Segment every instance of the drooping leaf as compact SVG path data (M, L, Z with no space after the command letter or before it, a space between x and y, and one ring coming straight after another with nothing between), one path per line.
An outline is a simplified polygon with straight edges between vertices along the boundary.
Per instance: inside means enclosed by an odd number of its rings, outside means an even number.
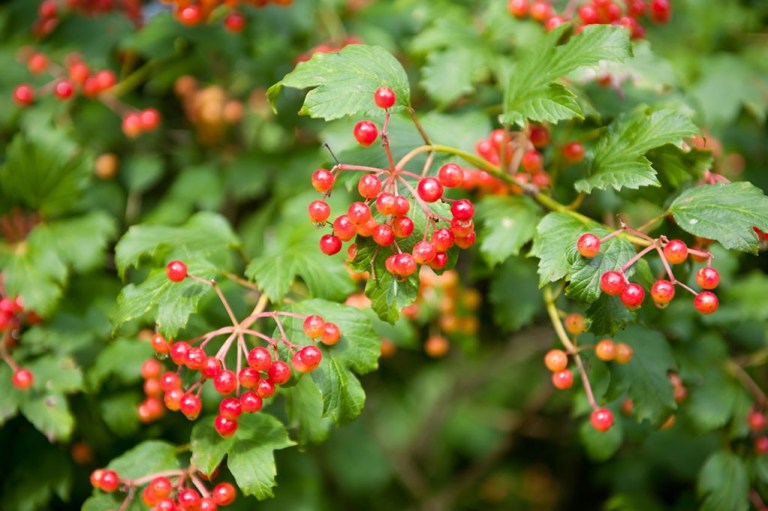
M200 258L238 246L240 242L227 220L218 214L207 212L196 213L184 226L175 227L160 225L133 225L115 247L115 262L121 275L131 266L137 267L142 257L154 258L167 256L185 260L189 258Z
M669 371L675 369L675 362L667 340L658 331L632 325L618 335L616 341L625 342L631 346L634 352L629 364L615 364L610 371L613 377L611 384L614 395L626 390L634 405L633 412L639 421L648 419L656 426L661 425L677 407L674 398L673 388L668 376Z
M200 471L209 476L216 470L221 462L237 441L243 434L250 435L249 431L243 431L241 426L232 437L224 438L214 429L214 417L208 416L199 419L197 423L192 430L190 442L191 458L191 462L200 469Z
M562 213L553 212L545 216L538 224L531 253L532 256L539 258L538 270L539 274L539 286L541 287L548 283L559 280L567 275L570 269L571 265L568 255L572 250L581 234L588 230L588 226L572 216Z
M655 170L645 155L652 149L669 144L679 145L683 138L695 135L698 131L694 124L686 117L671 109L652 112L646 109L639 109L612 122L598 142L588 169L589 177L577 181L575 185L576 191L589 193L596 189L606 190L609 186L619 191L623 188L634 189L644 186L660 186Z
M697 492L702 503L700 509L704 511L719 511L727 509L734 511L747 511L749 507L748 493L750 488L748 474L743 462L735 453L723 450L713 453L706 461L699 474L697 482Z
M117 306L112 317L114 329L129 321L151 315L156 321L159 331L169 338L175 337L180 329L186 326L189 315L196 312L200 301L212 289L208 285L189 279L179 282L173 282L168 279L164 269L156 269L151 271L147 279L139 285L130 284L124 287L117 299ZM190 273L207 280L212 279L216 274L216 269L208 264L189 263L188 268Z
M540 208L528 197L498 197L490 196L478 203L476 218L482 223L480 250L485 259L491 266L504 262L508 257L519 254L522 246L530 241L534 235L541 216Z
M179 462L177 458L177 447L167 442L155 440L148 440L137 445L109 463L107 468L116 471L120 477L131 479L138 478L152 473L170 470L179 469Z
M695 187L685 191L671 204L668 210L682 229L696 236L716 240L726 248L757 254L758 239L753 229L754 225L764 231L768 231L768 198L760 189L748 182L739 182Z
M286 411L290 421L290 426L297 428L299 440L301 444L315 443L323 441L328 437L333 421L328 417L323 417L324 404L322 395L313 380L309 378L300 378L296 384L284 390L286 401Z
M410 102L410 90L407 76L401 64L388 52L381 47L364 45L348 45L339 52L317 53L308 61L300 63L280 81L270 87L266 93L273 106L282 88L311 89L307 94L302 108L299 113L310 117L331 120L354 115L380 115L381 109L374 104L373 95L377 88L387 86L395 92L397 106L407 106Z
M565 43L559 45L569 25L562 25L550 32L544 41L518 63L505 90L503 122L523 126L526 120L555 123L561 120L576 118L583 118L583 113L573 93L557 81L580 67L595 67L602 60L622 61L630 56L631 48L627 31L621 28L602 25L587 26L582 32L569 38Z

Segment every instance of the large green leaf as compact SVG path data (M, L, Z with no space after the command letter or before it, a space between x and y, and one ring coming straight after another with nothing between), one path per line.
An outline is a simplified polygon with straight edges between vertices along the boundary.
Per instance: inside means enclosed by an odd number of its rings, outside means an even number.
M283 392L286 399L286 410L291 426L296 428L299 441L303 444L321 442L328 437L333 423L330 417L323 417L323 411L324 407L323 396L311 378L300 378L295 385L285 388Z
M474 82L477 76L487 67L488 53L481 47L456 47L441 51L430 52L427 57L427 62L422 71L423 76L420 83L430 97L439 104L444 105L452 103L464 95L474 92Z
M550 32L544 41L522 59L515 68L505 91L503 121L507 123L523 126L526 120L555 123L561 120L576 118L583 118L583 113L573 93L557 81L572 72L582 67L594 67L604 60L622 61L631 55L631 48L627 31L619 27L600 25L587 26L582 32L569 38L566 43L560 44L569 25L563 25Z
M680 227L693 235L718 241L726 248L749 252L756 254L758 249L758 239L753 229L753 225L764 231L768 231L768 197L758 188L747 182L739 182L695 187L685 191L670 205L669 210Z
M625 390L634 403L634 413L638 420L650 420L653 425L660 426L676 409L673 388L668 376L669 371L675 369L675 362L667 340L657 331L633 325L629 327L617 337L617 341L625 342L631 346L634 352L632 359L626 364L615 364L611 372L613 377L611 383L613 395Z
M121 478L135 479L156 472L178 469L179 465L177 457L178 452L177 447L167 442L155 440L148 440L137 445L109 463L107 468L116 471Z
M541 287L550 282L556 281L566 276L571 268L571 261L568 254L572 252L580 235L588 230L587 226L578 219L564 213L553 212L545 216L538 224L531 253L532 256L539 258L538 270L539 274L539 286Z
M376 89L382 86L390 87L396 93L396 105L403 106L410 103L410 92L407 75L401 64L388 52L381 47L362 45L348 45L339 52L317 53L307 62L301 62L279 82L270 87L267 94L273 105L282 88L310 89L299 114L330 120L355 115L380 115L382 111L373 101L373 95Z
M622 329L631 321L634 319L634 313L628 309L620 300L618 296L610 296L605 294L601 294L598 299L591 303L586 312L586 316L589 323L589 331L595 335L600 336L610 336L615 334Z
M121 275L131 266L137 267L142 257L148 256L152 258L165 257L173 257L182 259L203 257L216 253L224 252L231 248L239 246L240 242L226 219L220 215L208 212L201 212L194 215L184 226L142 225L132 226L115 247L115 262Z
M649 150L668 144L680 144L683 138L695 135L698 131L694 124L686 117L674 110L663 110L652 112L646 109L639 109L612 122L595 147L594 154L588 169L589 177L577 181L575 185L576 191L589 193L595 189L605 190L609 187L619 190L623 188L636 189L643 186L660 186L655 170L645 155Z
M68 440L74 430L75 420L70 411L65 394L58 393L47 393L43 396L28 399L21 403L20 409L22 414L42 433L50 440Z
M504 262L508 257L519 254L522 247L532 239L536 231L536 227L541 217L541 209L528 197L501 197L490 196L478 203L477 218L482 224L480 250L485 259L491 266Z
M748 495L750 488L748 473L742 461L735 453L723 450L716 452L709 457L699 473L697 484L697 492L702 502L700 511L747 511L749 507Z
M104 264L107 245L114 237L116 233L116 227L114 219L104 212L93 212L79 217L64 219L41 225L36 229L37 235L42 237L42 242L46 244L49 250L54 250L65 263L76 271L81 272L90 270Z

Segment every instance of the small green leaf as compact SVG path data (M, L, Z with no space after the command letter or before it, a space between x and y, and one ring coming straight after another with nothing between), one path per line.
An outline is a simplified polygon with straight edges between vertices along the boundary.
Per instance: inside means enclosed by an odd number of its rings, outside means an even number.
M238 246L240 242L226 219L218 214L207 212L200 212L193 216L185 225L178 227L155 225L133 225L115 247L115 261L121 276L130 266L137 267L142 257L147 256L154 258L172 257L184 260L191 258L200 258Z
M105 381L114 380L127 384L134 383L140 379L140 369L144 360L153 356L154 353L149 343L143 342L133 339L117 339L101 350L95 360L88 368L86 379L89 387L94 390L98 390Z
M93 212L82 216L61 220L41 225L36 229L42 237L49 250L54 250L64 262L78 272L84 272L98 267L104 264L105 258L105 250L109 242L116 235L116 227L114 219L104 212Z
M707 460L698 475L697 486L697 493L702 502L701 511L746 511L750 508L748 496L750 487L747 471L741 459L735 454L729 451L721 451L713 453Z
M301 377L295 385L284 389L284 393L286 400L286 412L290 421L290 426L298 429L298 438L301 444L317 443L327 439L333 423L331 419L323 416L323 396L311 378Z
M571 262L568 255L573 250L580 235L588 230L588 226L572 216L562 213L553 212L548 214L539 222L531 251L531 255L539 258L538 270L539 274L539 286L541 287L550 282L559 280L567 275L571 267Z
M177 457L177 447L167 442L155 440L149 440L141 443L114 459L108 464L107 468L116 471L121 478L135 479L156 472L178 469L179 465Z
M117 299L117 305L112 318L115 330L123 323L150 315L155 319L159 330L168 338L175 337L180 329L186 326L189 316L196 312L200 301L212 289L209 285L189 279L179 282L173 282L168 279L164 269L156 269L151 271L147 279L139 285L130 284L124 287ZM212 279L216 274L216 269L206 264L202 265L190 262L188 266L190 273L207 280Z
M331 120L354 115L381 115L381 109L374 104L373 95L377 88L384 86L391 88L396 94L396 106L407 106L410 102L410 91L407 76L401 64L388 52L381 47L364 45L348 45L339 52L317 53L307 62L301 62L279 82L269 88L267 95L273 106L282 88L310 89L299 113L316 118Z
M83 379L81 370L73 359L69 357L59 357L47 355L30 362L28 366L35 376L37 386L51 392L73 393L83 389Z
M632 258L636 253L633 245L629 242L618 237L614 237L602 244L600 251L594 258L581 257L575 250L575 245L578 238L572 239L570 247L568 248L569 254L574 254L575 260L569 272L569 277L570 282L566 290L566 294L570 298L591 303L597 300L602 293L600 286L600 279L604 272L618 269ZM594 229L593 231L599 238L609 233L602 229ZM626 271L626 276L631 276L635 268L631 268Z
M260 501L273 496L272 488L276 485L275 478L277 472L274 457L274 451L296 445L290 438L282 423L267 413L256 413L241 417L238 430L234 436L235 440L228 453L228 467L235 479L240 490L245 496L253 495Z
M446 105L455 101L464 95L474 92L473 82L486 66L486 53L479 48L461 47L456 47L441 51L428 52L426 65L422 69L423 76L420 84L431 98L441 105Z
M418 278L414 276L403 279L397 278L386 270L382 257L378 257L374 267L377 273L375 279L371 278L366 284L365 293L371 301L371 306L380 318L390 323L395 323L400 315L401 309L415 302L418 292Z
M645 155L652 149L669 144L680 144L685 137L691 137L699 132L689 119L673 110L663 110L652 112L646 109L640 109L619 118L610 124L606 132L600 139L594 150L594 155L588 170L589 177L577 181L575 185L576 191L589 193L596 189L606 190L609 186L619 191L623 188L634 189L644 186L660 186L655 170Z
M586 316L589 323L589 331L597 336L612 336L625 327L628 323L634 319L634 314L622 303L618 297L601 294L598 299L591 303L586 312Z
M69 409L66 397L62 394L58 393L47 393L36 398L28 399L21 403L21 412L34 426L50 440L68 440L71 435L74 428L75 421Z
M208 416L198 420L191 433L191 462L196 466L205 474L210 476L216 469L233 446L237 438L242 435L240 426L233 437L227 438L223 438L214 428L214 417Z
M625 389L634 403L634 413L639 421L648 419L656 426L662 425L677 408L674 398L673 387L669 380L668 371L675 369L675 361L667 341L659 332L633 325L619 335L616 340L629 344L635 353L628 364L615 364L611 371L613 378L611 383L614 393Z
M768 231L768 197L758 188L747 182L731 183L700 186L685 191L670 205L669 210L680 228L696 236L716 240L726 248L757 254L758 248L758 239L753 229L753 225L764 231Z
M718 367L703 367L700 383L691 387L683 409L686 416L690 418L695 429L702 432L715 430L726 425L733 415L735 406L738 401L739 395L742 390L739 384Z
M622 28L603 25L589 25L580 33L571 37L563 44L559 44L565 33L571 27L566 24L552 30L541 44L537 45L535 50L525 56L515 68L505 91L503 122L523 126L526 120L555 123L561 120L576 118L583 118L583 113L572 92L556 81L581 67L594 67L604 60L623 61L631 55L631 47L627 31Z
M102 419L112 432L119 436L128 437L136 433L141 426L136 408L143 398L138 392L127 392L125 393L110 393L99 401L99 405Z
M519 254L522 247L532 239L536 231L536 227L541 218L540 208L528 197L500 197L490 196L479 202L477 206L477 217L482 224L480 250L485 259L491 266L504 262L508 257Z

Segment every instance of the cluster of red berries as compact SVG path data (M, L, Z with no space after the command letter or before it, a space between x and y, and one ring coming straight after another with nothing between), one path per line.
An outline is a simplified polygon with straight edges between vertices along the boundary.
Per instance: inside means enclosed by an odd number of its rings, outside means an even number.
M45 0L40 5L38 11L38 18L33 26L33 34L39 37L44 37L51 34L59 24L63 6L66 12L75 12L91 16L107 13L119 9L138 26L142 23L142 2L137 0Z
M139 419L144 423L149 423L160 419L165 413L162 397L163 391L160 380L163 370L163 366L161 362L153 357L144 361L141 367L140 373L144 381L143 388L146 397L144 401L139 405L138 410Z
M308 208L310 220L319 227L331 224L333 232L320 237L320 248L325 254L332 255L340 251L343 243L356 236L369 237L381 248L389 248L393 252L385 261L386 270L396 276L405 278L415 273L419 265L427 265L436 270L444 269L448 261L448 250L455 246L464 249L471 247L476 239L473 219L475 207L469 199L450 200L444 197L445 189L459 187L465 174L457 164L448 163L441 166L436 177L415 174L396 167L385 169L338 164L332 170L318 169L312 174L312 185L318 191L325 194L325 198L311 202ZM336 178L335 173L344 170L365 172L358 181L357 189L363 200L352 203L344 214L336 217L330 224L331 208L325 200L333 188ZM422 239L415 242L410 252L401 250L397 241L407 239L414 233L415 223L408 215L413 200L428 219ZM374 122L366 120L355 125L353 135L361 146L370 146L379 136L379 130ZM389 87L381 87L375 91L373 98L376 105L388 111L385 124L389 118L389 108L395 104L395 94ZM451 219L433 212L429 205L439 202L451 202ZM353 243L348 250L349 259L354 261L357 245ZM399 187L404 188L409 195L399 194ZM445 222L448 227L438 227L438 222ZM387 143L384 150L389 151Z
M36 318L32 313L25 313L22 301L18 297L14 299L4 295L0 300L0 334L3 338L0 342L0 355L13 371L11 382L14 387L23 391L29 390L34 385L34 375L31 370L19 366L7 352L8 348L13 347L16 342L16 338L15 334L23 322L30 323L30 314L33 323Z
M511 132L501 129L494 129L487 138L480 139L475 146L476 153L491 164L498 166L513 177L519 185L533 184L539 188L551 187L551 176L544 168L544 156L542 151L551 144L549 129L543 125L530 125L525 131ZM465 176L465 189L476 187L494 194L505 193L509 188L504 182L482 170L474 171L474 176ZM560 148L561 154L565 162L572 164L580 162L584 157L584 147L579 141L569 141ZM512 193L522 193L521 187L511 187Z
M558 13L549 0L508 0L508 11L516 17L521 18L528 16L532 19L543 24L548 31L568 21L575 21L577 32L587 25L600 24L609 24L627 27L630 32L632 38L642 38L645 34L645 30L639 20L647 15L655 23L667 23L671 17L671 0L624 0L624 6L612 0L593 0L582 3L574 13L571 1L563 12Z
M181 23L188 26L194 26L207 21L212 18L211 14L216 9L222 6L230 10L224 18L224 26L228 31L237 33L242 31L245 26L246 20L245 16L240 12L234 9L240 3L256 7L263 7L271 4L282 6L288 6L292 4L294 0L242 0L242 3L238 0L163 0L167 3L175 4L174 13L175 18Z
M651 244L621 268L605 272L600 279L600 289L609 296L619 296L623 304L631 310L639 309L645 299L645 290L640 284L628 282L625 273L630 266L646 253L654 249L658 251L667 271L669 279L659 279L651 286L651 297L658 308L666 308L675 295L675 286L680 286L694 295L694 306L701 314L713 314L720 304L717 296L710 291L718 286L720 278L719 273L709 265L698 270L695 275L696 282L704 291L697 292L675 278L670 266L685 263L690 253L711 262L711 253L688 248L685 242L676 239L670 240L663 237L656 239L648 238ZM599 253L602 242L621 231L616 231L602 239L591 233L586 233L580 236L577 242L577 248L582 257L593 258Z
M166 407L174 411L181 411L190 421L198 417L202 407L200 393L206 380L212 380L214 389L223 396L214 425L218 433L225 437L233 435L238 427L238 417L243 413L255 413L263 407L263 401L274 394L277 386L287 383L292 375L292 370L301 373L311 372L319 366L322 360L322 351L313 343L302 347L295 345L286 338L273 339L249 327L261 317L270 317L276 322L281 332L285 332L279 317L286 316L303 319L303 332L310 339L330 347L339 341L341 333L337 325L317 315L301 315L278 311L252 315L236 326L220 328L194 340L171 342L159 333L154 334L151 341L154 351L161 356L169 356L178 367L177 371L160 374L158 385ZM166 270L167 277L173 282L180 282L187 278L201 280L189 274L185 263L176 260L168 263ZM236 370L226 369L225 360L230 347L234 342L248 363L245 367L240 367L240 356ZM204 351L211 339L221 335L229 335L227 339L215 355L210 355ZM271 349L260 346L255 347L248 351L243 333L266 341ZM199 377L185 389L180 374L183 368L199 373ZM278 345L281 341L292 354L290 365L279 359Z
M129 503L136 488L144 486L141 494L143 503L154 511L215 511L234 502L236 495L235 487L227 482L218 483L212 489L208 490L199 477L188 470L175 470L150 475L134 480L120 478L116 471L109 469L97 469L90 475L90 481L94 488L111 494L121 488L129 493L125 501ZM189 481L193 485L186 485Z
M294 59L294 63L307 61L312 58L313 55L317 53L328 53L337 52L349 45L354 44L363 44L363 40L359 37L354 35L348 35L340 42L327 42L321 43L301 54Z
M768 426L768 419L762 411L755 409L751 409L747 417L747 422L751 432L755 435L754 442L754 449L757 454L763 455L768 454L768 435L765 431Z

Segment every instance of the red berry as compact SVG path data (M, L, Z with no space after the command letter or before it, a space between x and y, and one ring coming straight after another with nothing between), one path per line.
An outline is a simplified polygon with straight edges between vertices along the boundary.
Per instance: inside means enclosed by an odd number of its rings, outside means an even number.
M38 9L38 13L41 18L53 18L57 16L58 9L56 0L44 0L40 5Z
M516 17L521 18L525 17L528 13L528 0L509 0L507 6L509 12Z
M48 58L44 54L40 53L34 53L28 58L27 64L29 71L34 74L41 74L47 69L48 65Z
M249 391L244 393L240 397L240 403L242 411L246 413L254 413L260 410L263 405L262 397L257 392ZM271 382L267 382L272 389L270 394L274 392L274 387ZM259 380L263 382L267 380Z
M233 485L227 482L223 482L216 485L211 492L211 496L218 505L225 506L230 504L236 499L236 491Z
M600 432L607 431L613 424L614 420L612 412L606 408L598 408L593 411L590 418L591 423L594 429Z
M187 277L187 267L185 263L178 260L174 260L170 261L166 267L166 274L169 280L173 282L179 282L183 280Z
M324 326L322 335L320 340L324 344L328 346L334 345L339 341L341 333L339 328L336 324L331 322L327 322Z
M442 270L447 265L448 261L448 255L444 252L438 252L433 260L429 263L429 267L435 270Z
M348 215L341 215L334 220L333 225L333 231L335 236L342 241L349 241L357 234L357 228Z
M434 231L432 236L431 241L437 252L444 252L451 248L455 242L455 238L453 234L450 230L445 228L441 228Z
M535 0L531 4L529 8L529 13L532 19L537 20L535 21L543 22L550 18L553 14L553 9L552 5L545 0Z
M231 370L223 370L214 378L214 387L217 392L223 395L231 394L236 388L238 380L236 374Z
M226 438L232 436L236 431L238 427L238 422L236 418L228 418L222 415L218 415L214 422L214 427L221 436ZM236 401L240 407L239 400Z
M380 87L375 91L374 96L374 101L377 106L383 109L386 109L391 107L395 104L396 96L393 90L388 87Z
M140 117L142 129L145 131L152 131L156 129L159 125L161 120L161 115L157 109L153 108L148 108L141 111L139 115Z
M405 196L397 195L395 198L395 205L396 205L394 214L398 216L402 216L407 214L410 208L410 202Z
M30 389L33 385L34 381L34 376L32 372L28 369L22 368L17 368L13 373L11 382L14 387L20 390L26 390Z
M245 16L241 13L236 11L232 11L228 13L224 20L224 26L229 32L238 33L244 29L246 20Z
M531 126L529 134L529 139L533 146L537 148L541 148L547 146L550 140L548 128L539 125L535 125Z
M417 191L420 198L426 202L431 203L435 202L441 198L443 194L443 186L437 179L430 177L420 179L417 187Z
M322 353L320 349L313 345L308 345L300 350L301 356L305 364L311 369L318 367L322 360Z
M768 454L768 436L763 435L758 437L754 440L754 444L755 452L761 455Z
M218 504L210 497L203 497L200 501L199 505L196 509L196 511L218 511Z
M582 5L578 8L578 14L584 23L586 25L599 23L599 14L597 9L594 5L586 3Z
M99 92L102 92L109 89L114 86L116 82L116 78L115 74L111 71L107 70L102 70L95 74L94 77L95 83Z
M397 200L395 195L391 193L387 192L381 192L376 199L376 209L383 215L393 215L397 213Z
M331 213L331 208L325 201L321 200L315 200L310 203L308 207L308 214L310 219L313 223L321 225L326 222L329 217Z
M193 4L182 8L177 11L176 15L178 20L183 24L188 26L192 26L196 25L202 21L202 10L200 6L195 4Z
M455 236L455 245L462 249L467 249L474 245L476 238L476 232L471 232L465 236Z
M631 346L626 343L620 342L616 344L616 350L615 361L620 364L626 364L630 362L633 356L633 350Z
M193 511L199 508L201 497L197 490L190 488L183 488L178 491L177 500L180 508L185 511Z
M457 165L453 163L447 163L440 167L438 174L438 179L443 186L449 188L456 187L462 184L464 177L464 171Z
M191 348L189 344L183 341L181 341L173 344L170 349L171 359L178 365L184 365L186 361L186 357L188 352Z
M303 332L311 339L319 338L322 334L325 323L324 319L320 316L316 315L310 315L304 320L303 325Z
M660 279L653 283L651 290L651 295L653 300L657 306L662 308L667 306L671 301L675 294L674 284L668 280Z
M400 253L395 255L392 261L392 273L399 276L407 277L415 273L417 266L416 262L411 254L407 253Z
M122 128L123 132L127 137L131 138L135 138L139 136L143 130L143 124L141 120L141 114L134 112L128 114L123 117L122 122Z
M414 229L414 223L409 217L405 216L398 216L394 218L392 224L392 228L394 233L397 238L405 238L411 235Z
M335 235L326 234L320 238L319 244L322 252L328 255L333 255L337 253L341 250L342 244L341 240Z
M383 247L392 245L395 240L395 235L392 229L389 225L385 224L377 224L374 228L372 232L372 238L378 245Z
M652 20L657 23L666 23L670 20L671 16L671 6L669 0L652 0L650 4L650 15Z
M359 226L366 223L371 217L371 212L369 206L362 202L354 202L350 204L347 213L350 220L355 224Z
M151 358L144 361L140 369L140 374L143 379L158 378L161 374L163 368L161 363L157 359Z
M235 397L229 397L224 399L220 402L219 409L220 415L226 418L231 419L237 419L241 415L242 411L241 403L239 399Z
M606 361L606 362L614 360L616 357L617 347L613 340L609 339L601 339L595 347L595 354L599 360Z
M704 291L697 294L694 300L694 307L701 313L706 315L714 313L717 309L719 305L719 301L716 295L709 291Z
M285 362L277 360L270 367L268 371L268 376L272 383L279 385L286 383L290 379L291 375L291 370L289 366Z
M264 371L268 370L272 363L272 357L269 351L263 347L255 347L248 353L247 360L250 367L258 371Z
M663 251L664 255L670 264L678 264L682 263L687 259L688 253L687 245L682 240L671 240L664 246Z
M578 163L582 161L584 157L585 153L584 147L581 143L574 141L565 144L562 150L563 156L566 161L570 163Z
M552 349L545 354L544 363L548 370L552 372L559 372L565 370L568 364L568 356L565 351L558 349Z
M371 145L378 138L378 129L374 123L366 120L358 122L355 126L353 132L354 137L360 145L367 147Z
M594 233L585 233L580 236L577 242L577 249L582 256L588 258L594 257L599 253L601 245L600 239Z
M273 395L275 391L275 384L268 379L261 379L258 384L256 388L256 394L262 398L267 398Z
M202 402L198 396L190 393L186 393L182 398L180 404L180 409L183 414L190 420L194 420L199 414L201 410L202 406Z
M531 150L524 153L521 161L521 165L524 170L529 173L534 173L542 170L543 163L543 159L541 155L537 150Z
M156 499L162 499L167 497L171 494L173 490L173 486L170 480L166 477L162 476L158 476L153 479L147 487Z
M160 386L163 391L167 392L174 389L179 389L182 387L182 383L181 379L179 375L173 372L167 371L161 375L160 380Z
M154 333L152 337L150 342L154 351L158 354L168 354L170 351L170 346L162 334L158 333Z
M569 313L564 320L564 324L566 331L572 335L579 335L587 330L587 325L586 320L584 316L578 313Z
M437 252L435 248L430 242L426 241L418 241L414 246L412 250L412 254L415 261L419 264L426 264L433 260L436 256Z
M214 379L218 377L222 370L221 362L214 356L208 356L204 358L204 359L202 364L200 368L201 375L205 378ZM194 368L188 365L191 369L195 369Z
M255 388L260 380L260 375L258 371L250 367L243 367L238 374L238 380L241 387L248 389Z
M757 410L752 410L749 414L747 420L748 424L750 428L753 432L759 432L766 428L768 421L763 413Z
M180 410L182 401L186 393L180 388L174 388L166 391L163 397L163 401L165 405L169 410L176 411Z
M551 380L554 386L558 389L563 390L567 389L571 387L573 383L573 375L572 371L568 369L564 369L564 370L556 372L551 375Z
M621 300L628 309L634 310L640 307L645 297L645 291L639 284L631 283L626 285L621 294Z
M461 199L456 201L452 204L451 211L453 217L459 220L469 220L473 217L475 209L471 201L465 199Z
M360 179L358 183L358 190L361 196L368 199L376 198L381 190L382 185L378 178L373 174L364 174Z
M190 347L185 356L184 364L190 369L197 371L201 370L205 365L206 360L206 356L205 352L202 348L198 347Z
M698 285L702 288L706 290L711 290L716 288L719 284L720 277L719 272L715 269L711 267L704 267L697 271L695 278Z
M613 296L621 294L627 284L624 275L617 271L607 271L601 276L600 285L602 291L609 295Z
M313 187L319 192L325 193L331 190L333 186L335 179L333 174L329 171L321 168L314 171L311 179Z
M118 489L120 482L118 474L113 470L103 470L100 479L98 487L104 491L110 493L115 491Z
M296 372L303 374L310 372L309 368L303 360L300 351L296 351L292 356L291 361L291 365Z
M22 106L26 106L32 103L34 99L34 92L31 86L27 84L19 84L14 90L13 96L14 100L18 105Z

